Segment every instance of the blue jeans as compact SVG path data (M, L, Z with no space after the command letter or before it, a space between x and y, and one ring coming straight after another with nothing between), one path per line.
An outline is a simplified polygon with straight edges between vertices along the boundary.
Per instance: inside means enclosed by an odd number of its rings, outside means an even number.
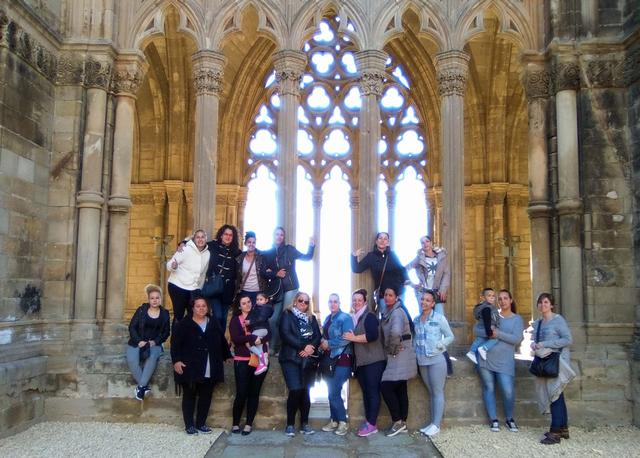
M485 368L478 367L478 372L482 382L482 394L486 410L490 420L497 419L495 388L496 380L502 395L505 419L513 419L513 414L515 401L514 382L515 377L507 374L495 372Z
M212 311L213 316L218 322L223 334L226 330L226 323L229 310L229 304L224 304L220 297L215 297L210 299L210 307Z
M342 387L349 377L352 369L348 366L336 366L333 374L331 378L327 380L328 390L328 396L331 418L335 421L341 421L346 422L346 411L343 400L341 396Z
M150 356L140 366L139 353L139 348L127 345L126 357L129 368L134 378L139 386L147 386L156 368L158 359L159 359L163 352L162 345L156 345L150 348Z
M431 414L429 423L433 424L438 427L440 427L444 411L445 403L445 387L447 372L447 368L446 361L443 354L436 364L422 366L418 366L420 375L430 394L430 402Z
M563 393L561 393L558 399L550 404L551 420L551 429L554 430L565 427L568 427L568 415L565 401Z
M283 307L290 305L293 301L293 299L298 292L298 288L294 290L286 291L283 295L282 300L277 302L273 303L273 314L269 320L270 330L271 328L270 347L273 354L278 353L280 349L279 322Z

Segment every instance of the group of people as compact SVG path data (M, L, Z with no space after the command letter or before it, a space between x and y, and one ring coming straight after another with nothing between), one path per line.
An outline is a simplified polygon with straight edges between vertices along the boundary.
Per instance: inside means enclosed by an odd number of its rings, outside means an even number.
M277 355L288 391L285 435L295 436L297 415L301 434L315 433L309 424L310 389L319 375L327 382L331 419L321 430L343 435L349 431L347 412L341 394L344 383L354 375L362 388L365 420L356 431L362 438L378 432L378 416L382 397L391 415L392 425L384 432L388 437L407 432L409 403L407 382L419 374L429 392L431 412L421 433L430 437L439 433L445 405L444 385L453 368L446 349L455 339L444 313L450 282L450 271L445 250L434 247L429 236L423 237L415 259L404 266L389 246L389 233L377 233L373 249L365 255L361 249L353 253L351 263L354 274L369 270L375 287L370 306L367 291L361 288L351 295L351 314L342 311L338 294L329 295L329 314L321 326L313 313L310 295L299 290L295 261L312 259L315 245L311 238L306 254L285 243L285 229L276 227L271 250L257 251L255 233L245 234L246 251L240 252L236 227L224 224L211 242L201 229L181 245L166 265L170 272L168 290L174 307L171 352L177 387L182 389L182 408L187 434L210 433L206 421L214 385L223 380L223 361L233 360L236 390L231 432L246 435L251 433L262 386L269 368L269 356ZM474 331L476 338L468 355L477 365L483 397L492 432L501 430L496 411L496 383L502 393L506 428L518 432L514 416L515 352L523 337L523 323L509 291L486 288L474 311L477 321ZM149 381L170 332L169 313L161 306L162 292L158 286L147 286L148 302L139 307L131 321L127 360L136 381L135 397L141 401L149 392ZM553 311L553 296L544 292L537 301L541 318L534 323L534 352L559 352L568 364L571 335L564 319ZM540 379L537 391L541 407L552 412L552 427L541 441L549 445L568 437L567 413L562 390L565 384L553 379ZM413 320L401 299L413 268L419 281L413 286L420 305L420 314ZM206 282L216 280L220 286L214 296L204 297ZM228 311L233 305L233 315L228 327L230 343L225 338ZM241 416L246 409L246 421L241 429Z

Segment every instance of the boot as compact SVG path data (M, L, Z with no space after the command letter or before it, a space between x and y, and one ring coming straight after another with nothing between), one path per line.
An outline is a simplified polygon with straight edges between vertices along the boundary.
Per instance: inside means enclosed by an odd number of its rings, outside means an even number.
M553 432L549 432L545 433L544 438L539 442L542 444L546 445L550 445L559 444L561 441L561 437L559 433Z
M568 427L564 426L566 427L554 428L550 430L551 431L544 433L545 437L551 433L555 433L559 435L562 439L568 439L570 438L569 431Z

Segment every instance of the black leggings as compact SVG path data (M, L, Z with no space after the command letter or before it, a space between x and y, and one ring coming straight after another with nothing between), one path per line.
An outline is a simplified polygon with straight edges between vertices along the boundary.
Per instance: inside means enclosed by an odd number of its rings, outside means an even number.
M235 361L234 366L236 393L233 405L233 426L238 426L246 403L246 425L252 426L258 407L261 388L268 370L256 376L254 367L248 365L248 361Z
M363 366L357 367L357 377L362 390L362 394L366 420L370 425L376 425L380 406L380 380L386 366L386 361L383 360Z
M168 283L168 292L172 302L173 307L174 321L181 321L185 316L190 316L192 312L190 304L192 292L179 287L171 283Z
M393 422L400 420L406 421L408 416L408 409L409 405L406 380L401 380L399 381L383 381L381 384L381 389L382 395L390 413Z
M182 398L182 411L186 429L194 425L194 412L196 413L195 422L195 427L200 427L205 425L211 403L214 384L210 379L205 379L205 381L197 383L186 383L182 384L183 395ZM197 397L197 412L195 412L196 408L196 399Z

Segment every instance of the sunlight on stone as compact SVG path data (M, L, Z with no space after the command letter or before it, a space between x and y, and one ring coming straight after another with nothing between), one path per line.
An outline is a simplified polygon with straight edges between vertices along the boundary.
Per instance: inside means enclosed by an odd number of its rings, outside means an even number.
M265 83L265 88L267 88L269 87L275 82L276 78L275 73L275 69L268 77Z

